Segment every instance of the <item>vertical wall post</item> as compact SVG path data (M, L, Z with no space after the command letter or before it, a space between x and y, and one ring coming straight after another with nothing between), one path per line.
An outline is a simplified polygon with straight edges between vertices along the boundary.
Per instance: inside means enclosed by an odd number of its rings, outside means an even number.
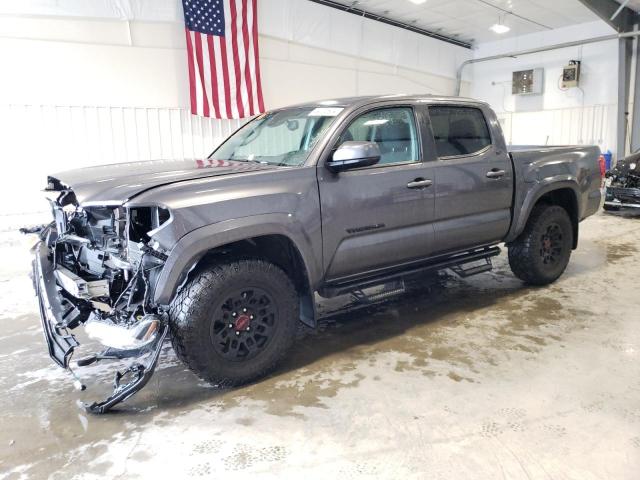
M633 108L631 133L630 144L631 153L640 150L640 41L636 38L634 44L635 72L633 82L634 87L633 92Z
M619 38L619 45L618 80L618 97L617 120L617 146L616 155L617 159L621 159L625 157L627 152L627 129L628 123L630 83L631 71L631 65L633 46L631 38Z

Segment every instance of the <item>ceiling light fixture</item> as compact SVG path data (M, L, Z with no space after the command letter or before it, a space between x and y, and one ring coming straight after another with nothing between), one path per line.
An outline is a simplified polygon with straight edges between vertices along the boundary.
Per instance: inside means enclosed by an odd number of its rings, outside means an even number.
M409 0L410 2L414 4L419 5L426 3L427 0Z
M504 34L510 31L510 27L507 26L499 23L492 25L489 29L492 31L497 34Z
M499 16L498 22L490 27L489 30L490 30L497 34L504 34L510 31L511 30L508 26L504 24L503 19Z

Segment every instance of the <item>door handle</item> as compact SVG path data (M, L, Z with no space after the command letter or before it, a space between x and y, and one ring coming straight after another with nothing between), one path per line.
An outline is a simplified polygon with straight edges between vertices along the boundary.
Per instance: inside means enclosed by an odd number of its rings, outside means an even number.
M487 172L486 177L492 179L497 179L501 178L505 176L505 170L495 169L490 170L492 171Z
M426 188L432 185L433 184L432 180L428 179L418 178L413 181L407 184L407 188L412 189L421 189Z

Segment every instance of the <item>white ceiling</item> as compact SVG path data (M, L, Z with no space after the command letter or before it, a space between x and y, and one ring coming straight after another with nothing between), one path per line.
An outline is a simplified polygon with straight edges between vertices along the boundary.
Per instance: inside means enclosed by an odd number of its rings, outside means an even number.
M472 44L532 33L582 23L598 20L598 17L577 0L427 0L419 6L409 0L337 0L340 4L353 6L362 10L415 26ZM499 35L488 29L500 21L512 29L507 33ZM639 4L640 0L631 0Z

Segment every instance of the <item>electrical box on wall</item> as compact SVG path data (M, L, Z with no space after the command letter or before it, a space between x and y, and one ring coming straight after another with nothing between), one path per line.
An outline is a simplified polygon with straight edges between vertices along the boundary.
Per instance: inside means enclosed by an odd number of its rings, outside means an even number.
M562 88L565 89L571 88L579 86L581 69L581 62L579 61L571 60L568 66L564 67L561 80Z
M528 70L513 72L512 91L512 95L528 95L543 94L544 69L540 68Z

